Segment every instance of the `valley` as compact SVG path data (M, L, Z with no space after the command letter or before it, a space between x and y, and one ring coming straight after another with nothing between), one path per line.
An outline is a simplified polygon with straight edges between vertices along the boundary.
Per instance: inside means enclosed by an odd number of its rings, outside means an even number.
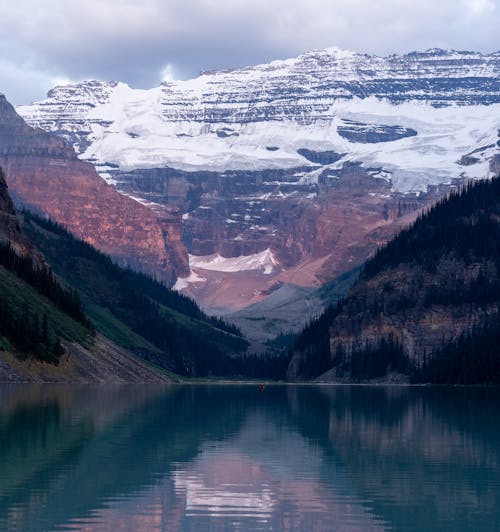
M173 374L186 377L225 376L286 378L299 380L319 377L336 348L326 348L332 304L353 298L365 267L385 244L416 222L430 207L469 184L498 175L500 139L499 55L436 49L382 58L329 47L284 60L229 71L209 72L187 81L170 81L151 89L134 89L121 82L90 81L54 87L44 100L15 108L2 96L0 100L0 158L14 202L26 211L21 224L7 214L5 237L21 255L31 253L39 262L48 261L60 279L76 290L94 327L102 337ZM319 322L323 328L317 343L304 349L300 335L315 330ZM474 321L469 321L448 339L470 331ZM410 342L422 342L429 332L423 327ZM367 337L373 345L386 336L371 331ZM318 345L321 362L314 359Z
M0 2L0 467L0 531L181 532L471 531L500 531L500 49L500 0L344 1L89 0Z

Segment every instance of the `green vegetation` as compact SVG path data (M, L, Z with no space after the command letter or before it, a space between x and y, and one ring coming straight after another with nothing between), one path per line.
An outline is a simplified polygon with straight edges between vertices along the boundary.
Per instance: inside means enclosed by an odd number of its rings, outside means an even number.
M355 349L348 355L340 348L337 349L330 364L336 367L338 374L352 382L359 382L368 379L376 379L384 376L388 373L394 372L402 374L407 374L411 367L409 360L404 354L401 345L391 337L387 338L383 338L375 346L367 345L362 348Z
M74 289L64 288L55 278L51 269L44 264L36 264L32 257L18 255L14 250L9 242L0 242L0 264L8 270L13 272L30 285L36 289L36 291L50 299L57 307L74 319L86 325L90 325L84 314L79 297Z
M107 256L99 252L89 245L73 237L59 225L26 212L24 216L24 230L44 254L58 276L68 285L76 289L83 303L83 307L96 329L120 345L131 350L143 358L169 370L185 376L230 375L234 374L235 355L245 352L247 344L236 327L216 318L207 317L192 300L169 289L160 283L138 272L119 267Z
M270 353L258 355L254 354L243 355L237 358L232 361L232 375L246 379L266 379L278 381L286 380L286 371L289 361L289 356L287 351L276 351L274 348Z
M334 318L340 311L342 304L342 300L328 307L319 317L314 319L296 336L295 340L292 344L289 355L289 361L293 353L298 351L302 352L305 363L301 365L300 373L300 377L306 380L314 378L329 370L332 366L332 358L330 354L330 339L329 328Z
M483 260L491 260L497 267L500 263L500 226L498 217L500 213L500 178L495 178L490 181L483 181L472 183L439 202L427 212L419 217L409 229L401 231L393 240L379 250L375 256L365 264L361 278L372 278L383 270L403 263L421 265L428 273L436 272L440 259L451 254L455 259L463 261L467 265ZM492 286L497 298L500 293L500 279L492 279ZM460 298L460 290L455 290Z
M77 342L87 347L92 344L92 333L87 324L77 321L61 309L56 307L53 301L41 293L13 272L0 265L0 322L1 348L13 351L21 358L32 358L55 364L59 362L60 358L64 351L61 345L61 339L71 342Z
M51 269L44 264L37 264L31 256L19 256L8 242L0 242L0 334L4 337L3 348L12 348L21 357L30 357L57 365L64 350L61 344L61 336L69 340L78 340L83 343L88 341L87 337L92 332L90 324L83 311L80 300L75 290L64 288L54 276Z
M481 325L476 327L471 331L460 336L458 340L449 343L430 357L427 357L422 366L412 370L412 382L424 382L446 384L500 384L500 314L497 313Z

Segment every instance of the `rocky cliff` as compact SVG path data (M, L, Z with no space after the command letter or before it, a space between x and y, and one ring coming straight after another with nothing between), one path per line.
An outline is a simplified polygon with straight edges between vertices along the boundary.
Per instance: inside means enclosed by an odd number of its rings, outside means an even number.
M8 190L3 170L0 166L0 374L0 383L39 382L168 382L170 379L125 349L119 347L103 335L95 335L80 306L79 297L73 292L62 286L47 265L46 259L23 230Z
M161 223L155 213L143 205L119 193L97 175L93 166L78 159L72 147L55 135L28 126L4 97L0 95L0 165L4 167L11 193L17 201L48 216L65 226L75 234L101 250L109 254L118 262L155 275L167 282L174 281L178 273L184 273L187 258L182 246L177 245L179 231L172 230L181 220L170 219L168 224Z

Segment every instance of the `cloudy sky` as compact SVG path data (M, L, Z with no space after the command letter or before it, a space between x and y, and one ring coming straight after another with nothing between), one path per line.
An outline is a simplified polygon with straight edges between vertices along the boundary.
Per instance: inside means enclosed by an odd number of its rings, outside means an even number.
M500 0L16 0L0 2L0 89L14 104L24 103L43 98L47 90L57 84L86 79L123 80L135 87L152 87L164 79L184 79L198 75L199 71L249 65L280 58L292 57L308 50L334 46L381 55L438 47L492 52L500 49Z

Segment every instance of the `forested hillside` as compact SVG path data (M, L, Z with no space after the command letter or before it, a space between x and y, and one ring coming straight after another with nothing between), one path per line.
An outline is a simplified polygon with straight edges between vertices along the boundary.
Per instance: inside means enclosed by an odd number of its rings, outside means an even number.
M247 343L237 328L218 319L206 316L192 300L168 289L161 283L137 272L119 267L106 255L74 237L59 225L28 212L18 217L9 193L4 174L0 167L0 352L0 380L117 382L169 380L166 375L151 364L183 376L230 375L236 371L234 355L241 355L246 351Z
M94 332L91 324L85 315L78 295L75 290L65 287L58 281L49 267L20 228L16 212L8 191L3 169L0 167L0 351L13 351L21 359L29 358L57 365L65 350L60 340L88 345L92 342Z
M500 382L500 353L498 349L500 334L500 182L498 178L471 184L440 202L380 250L366 263L360 276L347 297L315 320L297 337L288 371L289 378L309 379L321 376L326 381L409 380L414 382L467 383Z

